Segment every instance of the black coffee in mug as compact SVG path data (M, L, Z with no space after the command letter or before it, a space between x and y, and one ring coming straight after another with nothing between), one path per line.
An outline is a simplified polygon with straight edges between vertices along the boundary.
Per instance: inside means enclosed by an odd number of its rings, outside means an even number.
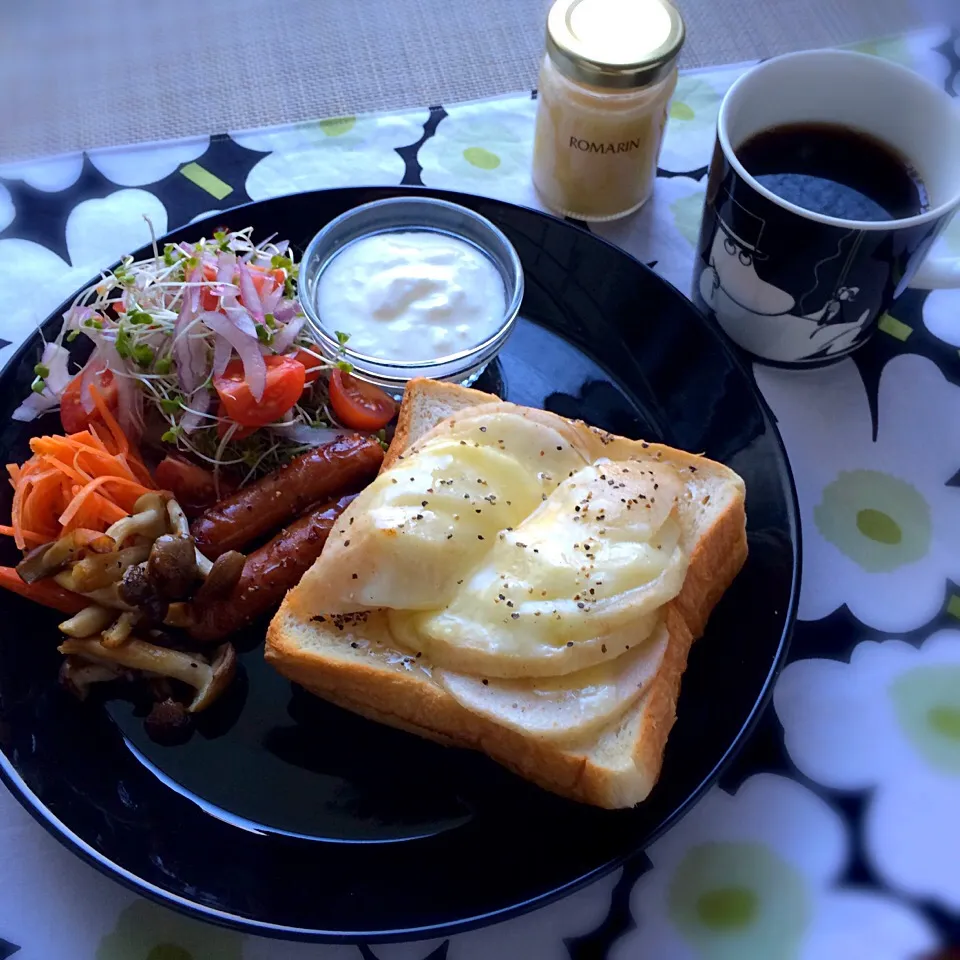
M736 154L745 168L757 181L782 199L816 213L842 219L880 222L914 216L928 209L926 188L913 166L893 148L872 135L834 123L790 123L769 128L752 136L736 149Z
M718 117L717 138L709 170L691 294L697 304L721 326L730 338L757 360L797 367L835 361L861 346L880 326L882 316L909 285L929 288L960 285L960 258L927 255L960 203L960 103L909 70L879 58L848 51L826 50L790 54L761 63L736 80L723 99Z

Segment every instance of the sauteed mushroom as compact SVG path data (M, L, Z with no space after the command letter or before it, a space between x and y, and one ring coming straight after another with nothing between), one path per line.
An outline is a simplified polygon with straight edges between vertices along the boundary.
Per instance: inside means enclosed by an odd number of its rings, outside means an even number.
M123 668L107 663L94 663L75 656L68 656L62 663L59 672L59 683L81 700L86 699L92 685L96 683L107 682L117 679L123 675Z
M184 537L190 537L189 523L182 509L175 499L169 499L166 504L170 532L177 536Z
M90 555L78 561L71 567L72 579L77 591L83 593L105 588L116 582L120 581L128 567L142 562L148 558L151 547L146 544L140 544L109 553Z
M161 700L157 700L153 705L149 714L144 721L146 732L155 741L170 745L181 742L189 737L192 727L191 719L184 705L168 696Z
M188 597L199 576L196 560L196 549L190 536L177 536L165 534L155 540L149 554L146 572L147 579L161 597L167 600L179 600Z
M227 551L219 556L213 563L212 567L205 580L193 597L193 602L201 604L226 595L232 591L242 575L246 559L244 555L236 551Z
M54 576L54 581L66 589L81 594L100 606L108 607L117 610L134 610L133 606L124 601L119 591L119 583L115 582L104 588L100 589L83 591L78 589L73 577L73 570L64 570Z
M122 613L112 626L103 631L101 641L104 647L113 648L119 647L130 639L134 628L141 619L141 613L127 611Z
M143 495L134 504L134 513L117 521L107 529L106 535L113 538L118 545L130 538L137 535L145 537L151 541L166 533L168 517L164 499L160 494L151 492Z
M189 713L199 712L211 705L227 687L235 674L237 660L234 648L229 643L217 648L212 662L199 655L193 655L154 645L139 639L131 639L121 646L113 648L106 647L97 639L67 639L58 648L61 653L80 657L99 664L106 664L170 678L187 684L195 690L194 698L186 708Z
M84 638L98 635L110 625L116 616L116 611L93 604L59 624L59 630L67 636L75 638Z
M28 584L57 573L70 563L78 559L82 552L107 553L116 549L116 543L106 535L91 541L85 541L76 530L59 539L37 547L27 553L16 569L21 578Z

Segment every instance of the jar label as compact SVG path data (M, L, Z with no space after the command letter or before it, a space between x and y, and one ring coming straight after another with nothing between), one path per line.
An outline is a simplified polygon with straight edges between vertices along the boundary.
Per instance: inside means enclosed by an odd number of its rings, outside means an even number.
M583 152L601 154L615 154L626 153L640 148L645 138L638 138L617 142L600 143L570 135L568 147Z

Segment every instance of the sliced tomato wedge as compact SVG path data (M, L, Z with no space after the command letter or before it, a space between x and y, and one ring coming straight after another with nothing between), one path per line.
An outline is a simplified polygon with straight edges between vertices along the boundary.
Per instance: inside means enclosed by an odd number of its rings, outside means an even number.
M218 414L217 431L218 437L222 440L231 426L235 427L231 436L231 440L242 440L249 436L256 431L257 427L252 426L248 427L244 427L233 423L227 416L221 403L218 410Z
M389 396L376 386L361 380L337 368L331 372L329 387L330 402L337 419L345 426L353 429L365 431L376 431L386 426L393 418L397 411L397 404Z
M323 369L323 363L319 358L319 351L315 349L313 352L300 348L293 358L305 367L305 385L311 384L317 380L321 374Z
M220 398L223 412L231 419L243 426L258 427L275 421L294 406L302 394L305 381L305 370L303 365L290 356L266 356L265 360L267 371L266 384L262 398L258 402L254 397L246 381L242 363L238 360L231 361L222 375L214 378L214 385Z
M168 455L159 463L154 472L154 479L159 487L170 492L188 515L193 515L213 505L217 500L217 490L213 472L175 455ZM233 485L221 477L220 486L220 496L225 496L233 491Z
M81 390L82 372L72 379L61 397L60 412L61 421L65 434L71 434L84 430L93 422L101 419L96 409L88 413L84 408L81 401ZM106 368L97 375L94 381L109 410L115 413L118 403L118 389L111 371Z

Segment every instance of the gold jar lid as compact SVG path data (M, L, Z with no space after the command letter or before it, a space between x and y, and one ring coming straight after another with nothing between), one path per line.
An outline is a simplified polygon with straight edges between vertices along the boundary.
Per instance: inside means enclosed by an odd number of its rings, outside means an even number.
M561 73L574 81L593 86L617 89L630 89L652 85L665 77L672 69L682 46L685 34L683 21L679 11L666 0L556 0L548 13L546 45L548 55Z

